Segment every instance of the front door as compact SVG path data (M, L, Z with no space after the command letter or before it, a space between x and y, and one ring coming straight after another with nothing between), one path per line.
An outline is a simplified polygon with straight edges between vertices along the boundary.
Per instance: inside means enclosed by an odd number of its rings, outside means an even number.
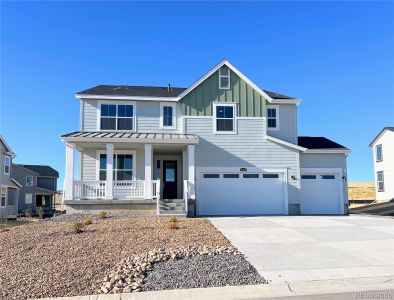
M176 199L177 197L177 161L169 160L164 160L163 163L163 198L166 199Z

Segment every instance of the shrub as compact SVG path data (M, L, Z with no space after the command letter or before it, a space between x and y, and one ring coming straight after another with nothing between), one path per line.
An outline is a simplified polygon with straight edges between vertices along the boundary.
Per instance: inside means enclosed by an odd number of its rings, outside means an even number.
M176 223L178 221L176 217L174 216L173 215L170 219L170 222L172 222Z
M85 230L83 230L85 226L85 224L81 222L74 222L72 225L72 229L74 233L79 234L77 233L81 233Z
M170 222L169 228L172 229L179 229L179 228L176 222Z
M91 218L89 218L84 221L84 225L87 225L85 226L90 225L93 223L93 222Z
M44 215L44 208L41 206L40 206L36 208L36 211L39 216L40 219L43 219Z
M100 211L98 214L98 215L100 219L104 219L107 218L107 212L105 211Z
M31 208L28 208L24 210L24 213L26 217L31 218L32 218L32 214L33 212Z

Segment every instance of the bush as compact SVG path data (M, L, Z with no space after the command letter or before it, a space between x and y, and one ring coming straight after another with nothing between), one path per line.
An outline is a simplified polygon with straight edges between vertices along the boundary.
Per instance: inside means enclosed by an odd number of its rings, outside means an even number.
M44 217L44 208L41 206L40 206L36 208L36 211L39 216L40 219L43 219Z
M91 218L89 218L84 221L84 225L87 225L85 226L90 225L93 223L93 222Z
M32 218L32 214L33 212L31 208L27 208L29 209L25 209L24 212L25 216L29 218Z
M98 215L100 219L104 219L107 218L107 212L105 211L100 211L98 214Z
M169 228L172 229L179 229L179 228L176 222L170 222Z
M174 216L173 215L170 219L170 222L172 222L176 223L178 221L176 217Z
M85 226L85 224L81 222L74 222L72 226L72 229L74 233L79 234L77 233L81 233L85 230L83 230Z

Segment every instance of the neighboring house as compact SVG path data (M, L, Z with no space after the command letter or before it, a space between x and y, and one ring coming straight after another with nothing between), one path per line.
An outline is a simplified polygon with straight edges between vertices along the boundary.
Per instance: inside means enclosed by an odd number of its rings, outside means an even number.
M16 218L18 209L18 200L19 189L21 185L11 177L13 172L12 165L12 160L15 156L15 155L7 144L2 136L0 134L0 218Z
M188 88L100 85L75 94L80 101L80 130L61 136L66 145L65 205L67 212L94 212L100 210L111 210L141 212L186 213L199 215L320 214L347 214L347 176L346 157L350 150L323 137L299 137L297 131L297 109L301 100L261 89L227 61L222 61ZM80 151L79 179L74 178L74 150Z
M34 165L12 164L14 171L12 177L22 185L20 192L18 204L18 210L21 214L27 209L31 209L34 213L37 207L43 207L46 214L50 215L54 213L55 197L57 189L57 180L59 176L58 172L49 166Z
M385 127L376 137L369 146L373 149L374 172L375 176L376 192L376 201L380 202L389 201L394 199L394 127Z

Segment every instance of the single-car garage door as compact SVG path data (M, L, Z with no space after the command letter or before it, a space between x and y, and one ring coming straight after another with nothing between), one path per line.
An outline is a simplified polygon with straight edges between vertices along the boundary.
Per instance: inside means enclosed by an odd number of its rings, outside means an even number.
M197 191L196 196L199 215L269 215L288 214L286 194L286 185L283 177L285 173L257 173L221 172L200 172L196 184Z
M301 183L300 204L301 214L343 214L342 193L342 180L339 173L331 173L322 171L318 173L314 172L302 172L301 179Z

